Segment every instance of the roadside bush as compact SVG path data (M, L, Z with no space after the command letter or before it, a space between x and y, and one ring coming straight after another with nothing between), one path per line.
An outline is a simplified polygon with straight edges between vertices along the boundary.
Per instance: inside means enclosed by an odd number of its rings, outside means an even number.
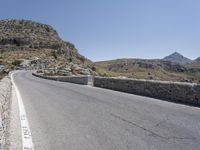
M72 74L77 74L77 73L74 66L73 65L70 67Z
M91 66L93 67L91 68L94 72L95 71L97 70L95 66Z
M81 63L82 61L84 64L85 60L85 57L84 56L80 56Z
M94 71L97 71L97 69L94 64L90 64L88 65L86 66Z
M18 66L21 64L22 60L15 60L11 63L13 64L11 65Z
M51 54L56 60L58 58L57 55L56 51L52 51Z

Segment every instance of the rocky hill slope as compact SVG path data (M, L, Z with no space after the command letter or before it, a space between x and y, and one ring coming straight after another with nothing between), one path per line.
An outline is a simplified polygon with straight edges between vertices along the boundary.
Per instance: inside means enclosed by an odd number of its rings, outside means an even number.
M170 55L165 57L166 58L162 58L164 59L162 60L169 61L183 65L188 64L192 62L193 61L185 57L179 53L178 52L174 52L174 53Z
M71 67L74 68L84 68L80 71L77 71L77 73L81 72L82 70L87 69L88 64L91 64L91 61L86 58L78 53L78 51L72 43L64 41L61 39L55 29L49 25L38 23L33 21L25 20L1 20L0 23L0 72L8 72L13 69L16 68L20 69L22 67L26 69L47 69L51 68L55 69L61 68L63 69ZM79 67L73 67L73 63L75 65Z
M161 59L152 60L144 59L119 59L115 60L105 61L95 63L95 67L97 68L97 72L104 76L116 76L132 78L144 79L161 80L188 82L200 82L200 70L197 70L199 69L194 70L187 66L176 63L170 61L166 61Z
M79 59L80 55L75 47L72 43L66 42L61 39L56 31L51 26L31 21L23 20L1 20L0 23L0 49L3 50L7 49L11 50L22 49L29 49L27 48L34 49L50 49L55 50L62 54L65 54L66 58L70 61L73 57L75 59Z
M199 71L200 73L200 57L199 57L190 63L185 65L186 67L194 72Z
M200 62L200 57L196 58L198 59L195 59L196 62Z

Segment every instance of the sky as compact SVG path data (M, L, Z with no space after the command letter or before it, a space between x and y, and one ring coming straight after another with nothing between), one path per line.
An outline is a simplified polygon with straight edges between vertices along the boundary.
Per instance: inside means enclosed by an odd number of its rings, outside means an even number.
M82 55L94 61L98 61L122 58L144 58L149 59L158 58L162 58L176 51L191 59L194 59L200 56L200 0L1 0L0 9L0 19L27 19L51 25L56 29L63 40L73 43Z

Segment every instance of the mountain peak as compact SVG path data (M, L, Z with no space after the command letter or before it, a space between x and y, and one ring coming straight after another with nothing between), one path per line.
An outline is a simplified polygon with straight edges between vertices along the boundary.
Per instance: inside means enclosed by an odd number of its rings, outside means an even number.
M175 52L170 55L182 55L180 53L176 52Z
M163 58L163 60L172 62L184 65L185 64L191 63L193 61L191 60L190 59L185 57L179 53L177 52L175 52L170 55Z

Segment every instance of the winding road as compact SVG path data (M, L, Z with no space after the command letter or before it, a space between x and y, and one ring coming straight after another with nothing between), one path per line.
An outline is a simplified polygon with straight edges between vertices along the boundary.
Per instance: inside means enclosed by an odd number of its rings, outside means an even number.
M20 71L13 74L13 80L21 96L23 102L32 136L32 140L35 150L200 150L200 108L182 105L159 100L110 90L87 86L61 82L53 81L42 79L32 76L31 72L25 71ZM22 141L20 128L19 109L16 96L14 93L12 101L11 124L11 149L22 149Z

